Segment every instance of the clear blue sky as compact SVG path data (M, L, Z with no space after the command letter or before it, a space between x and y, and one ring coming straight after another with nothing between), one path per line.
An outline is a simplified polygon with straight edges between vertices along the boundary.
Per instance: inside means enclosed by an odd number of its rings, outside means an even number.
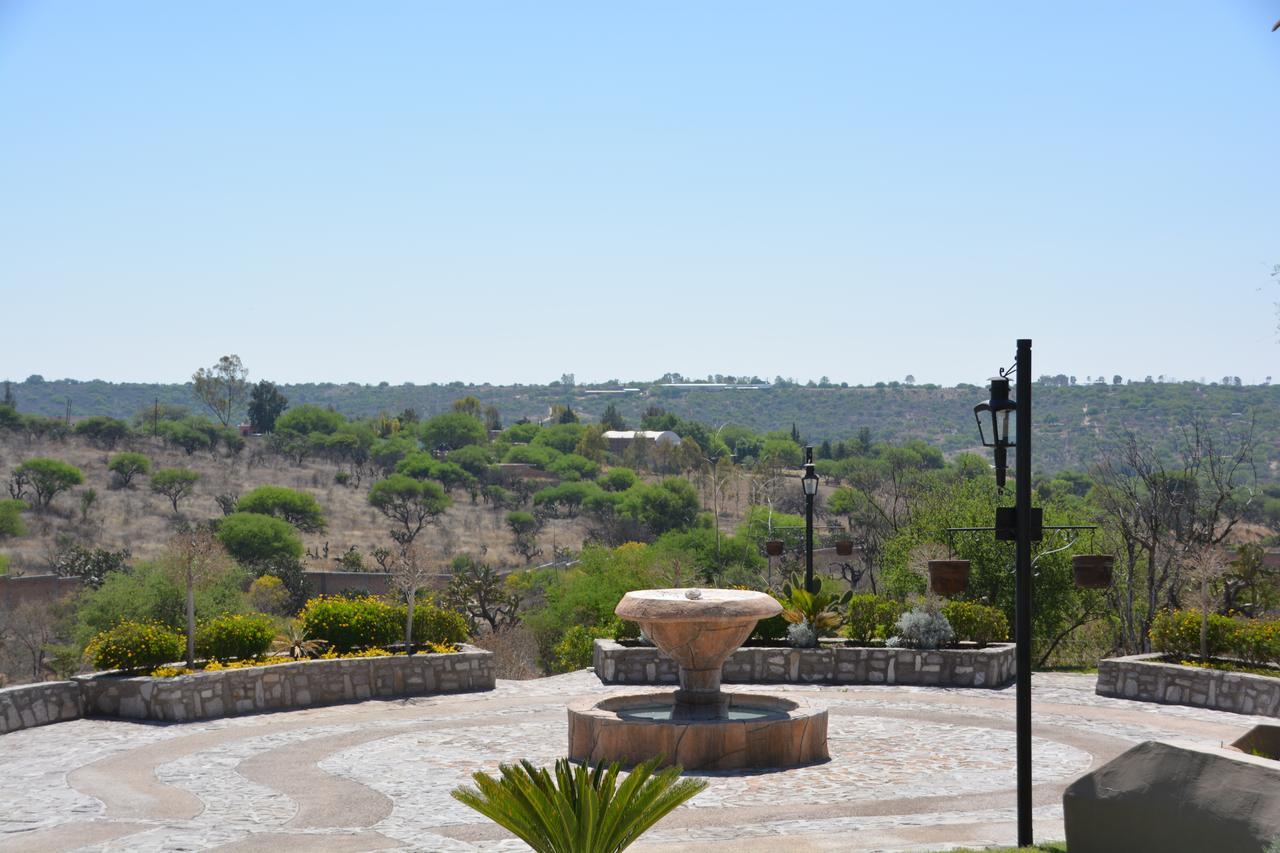
M548 381L572 371L579 381L735 372L865 382L914 375L919 382L980 382L1012 357L1015 337L1035 338L1036 373L1260 379L1280 371L1273 264L1280 264L1280 33L1270 33L1280 0L1045 3L874 3L4 2L0 6L0 377L180 381L225 353L239 353L253 376L281 381Z

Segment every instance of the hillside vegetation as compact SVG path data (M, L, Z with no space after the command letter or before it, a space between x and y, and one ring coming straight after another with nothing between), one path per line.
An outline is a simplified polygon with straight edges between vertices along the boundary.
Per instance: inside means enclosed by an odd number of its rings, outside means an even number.
M453 400L465 394L499 410L506 421L544 419L553 405L570 406L588 421L598 420L612 404L628 427L638 426L646 410L656 405L679 417L716 427L727 422L759 433L796 426L803 440L817 444L848 439L867 428L873 441L903 442L917 438L948 453L978 449L971 407L985 398L985 389L968 385L951 388L885 383L867 387L809 386L785 382L756 390L709 390L667 387L651 382L626 384L638 392L600 396L589 391L623 386L541 385L465 385L461 382L426 385L297 384L279 386L291 404L316 404L355 419L411 409L423 418L449 410ZM1256 417L1258 475L1265 481L1280 479L1280 386L1157 382L1059 385L1066 377L1049 378L1035 385L1036 464L1039 471L1084 470L1096 462L1102 443L1130 429L1151 446L1170 450L1172 431L1194 413L1203 418ZM200 413L191 385L62 380L48 382L37 377L11 386L18 412L64 417L69 403L72 420L98 414L127 419L154 407L181 406Z

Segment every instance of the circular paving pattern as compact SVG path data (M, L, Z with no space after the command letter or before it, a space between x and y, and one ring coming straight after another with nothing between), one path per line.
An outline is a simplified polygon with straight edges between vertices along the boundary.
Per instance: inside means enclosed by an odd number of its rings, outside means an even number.
M493 692L356 704L196 723L163 725L86 719L8 734L0 740L0 850L158 851L179 849L356 851L389 849L442 851L525 850L524 845L448 795L477 771L494 772L498 764L525 758L545 766L566 753L566 703L574 698L612 694L588 671L529 682L501 682ZM704 773L709 788L654 828L634 850L669 851L937 850L953 845L1011 843L1013 836L1013 688L995 691L926 688L749 686L755 692L797 693L828 708L831 761L784 771ZM1142 740L1174 738L1214 744L1233 739L1257 718L1182 707L1153 705L1096 697L1091 676L1047 674L1035 676L1034 796L1038 839L1062 838L1060 792L1070 781Z

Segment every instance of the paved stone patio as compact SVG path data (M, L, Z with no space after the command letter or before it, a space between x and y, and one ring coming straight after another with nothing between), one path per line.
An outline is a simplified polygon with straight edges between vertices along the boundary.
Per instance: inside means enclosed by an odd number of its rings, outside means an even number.
M535 681L500 681L492 692L361 703L185 724L81 720L17 732L0 737L0 850L15 851L306 850L507 851L528 848L448 795L473 773L524 757L547 765L566 751L566 703L574 697L640 691L637 687L603 687L589 670ZM909 687L768 685L767 692L798 693L829 706L831 762L782 772L704 774L710 788L656 826L634 851L733 851L936 850L955 845L1009 844L1014 839L1014 691ZM1061 792L1070 781L1142 740L1169 738L1218 745L1266 718L1097 697L1092 675L1038 674L1034 677L1036 836L1043 840L1063 838Z

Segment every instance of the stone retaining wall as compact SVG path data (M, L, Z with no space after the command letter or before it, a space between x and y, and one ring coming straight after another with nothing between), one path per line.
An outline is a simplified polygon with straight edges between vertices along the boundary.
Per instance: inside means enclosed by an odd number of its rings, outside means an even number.
M1191 705L1238 713L1280 717L1280 679L1244 673L1185 666L1163 662L1161 654L1146 654L1101 660L1099 664L1096 693L1104 696L1162 703Z
M970 687L1001 687L1013 680L1016 667L1014 644L993 644L981 649L972 646L934 651L851 647L828 645L813 650L781 647L742 647L732 653L722 668L723 683L903 684ZM677 684L678 667L653 646L625 646L611 640L597 639L594 646L593 661L596 674L606 684Z
M0 734L61 721L76 719L83 715L83 703L79 685L72 681L57 681L11 687L0 689Z
M372 699L487 690L496 686L492 652L465 645L460 653L303 661L267 666L196 673L169 678L129 677L101 673L75 677L70 681L24 685L0 690L0 735L18 729L87 716L100 716L167 721L206 719L248 713L293 709Z

